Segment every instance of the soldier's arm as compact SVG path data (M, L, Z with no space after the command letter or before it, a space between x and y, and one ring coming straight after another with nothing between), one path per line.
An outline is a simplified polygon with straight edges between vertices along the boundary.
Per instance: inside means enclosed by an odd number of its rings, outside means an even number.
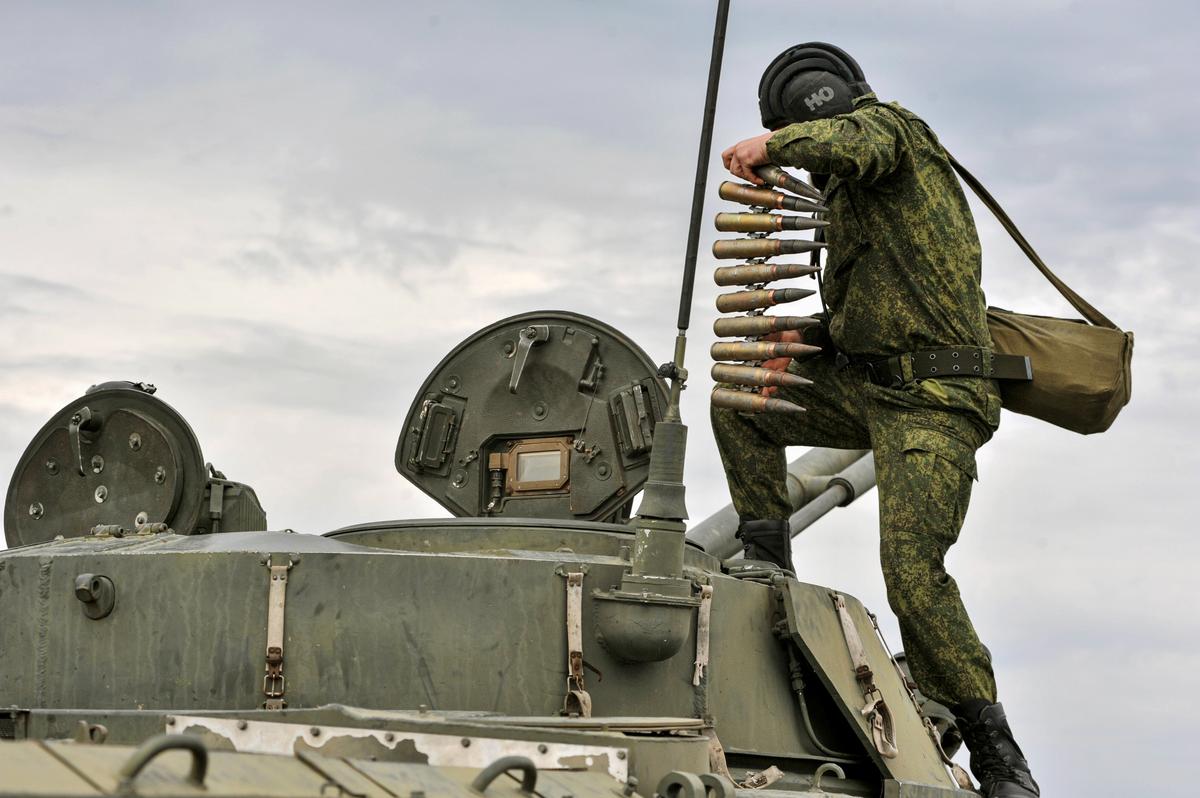
M766 143L767 156L777 165L798 167L817 174L832 174L844 179L871 183L891 173L900 162L904 142L890 115L858 112L837 117L794 124L777 131Z

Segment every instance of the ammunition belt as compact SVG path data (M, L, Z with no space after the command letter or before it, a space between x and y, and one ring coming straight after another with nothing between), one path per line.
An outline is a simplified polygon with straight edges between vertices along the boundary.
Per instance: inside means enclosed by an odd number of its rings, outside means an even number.
M971 377L1028 381L1033 379L1031 363L1027 356L999 354L985 348L969 346L950 347L913 352L863 363L868 378L876 384L887 387L898 387L920 379L951 377Z

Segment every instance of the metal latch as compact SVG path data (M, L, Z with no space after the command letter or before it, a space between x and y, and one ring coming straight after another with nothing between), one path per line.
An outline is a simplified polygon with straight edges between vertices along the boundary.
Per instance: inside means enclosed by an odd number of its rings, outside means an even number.
M267 697L263 705L265 709L277 710L286 708L285 693L285 679L283 671L284 651L284 631L286 590L289 570L293 567L293 562L289 559L286 565L274 565L269 557L265 563L269 571L268 611L263 694Z
M422 406L418 423L413 432L419 436L416 448L408 464L418 470L426 469L435 470L442 467L453 451L458 425L458 414L453 407L433 400L426 400Z
M582 627L582 595L584 574L580 572L569 572L565 574L567 582L566 587L566 616L568 652L567 668L568 672L567 691L564 700L563 714L570 716L591 717L592 711L592 700L585 687L584 680L583 640Z
M653 428L657 418L656 410L648 385L641 383L634 383L622 389L609 400L610 410L618 436L621 449L629 457L639 456L649 452L653 444Z
M519 382L528 360L531 350L534 345L543 343L549 340L549 325L532 325L521 329L515 355L513 369L508 388L509 392L513 394L517 393Z
M82 442L81 438L86 438L86 433L93 432L100 427L100 419L94 415L90 408L85 406L71 416L68 426L68 435L72 451L75 456L77 471L80 476L86 476L87 473L84 466L81 446Z

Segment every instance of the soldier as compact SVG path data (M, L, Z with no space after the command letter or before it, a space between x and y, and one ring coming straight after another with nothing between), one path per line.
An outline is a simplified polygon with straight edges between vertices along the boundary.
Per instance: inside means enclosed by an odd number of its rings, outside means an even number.
M733 145L722 156L731 173L758 184L753 167L770 163L807 169L826 194L828 258L820 284L826 323L809 331L778 334L773 339L821 344L823 353L800 362L780 358L763 365L808 377L813 385L779 390L779 396L807 408L804 414L746 414L714 407L711 419L740 523L739 534L747 556L791 568L784 446L873 448L879 490L881 563L890 605L897 616L913 677L926 695L954 709L982 793L989 798L1026 798L1040 794L998 702L989 654L976 634L943 559L960 532L976 473L975 452L998 427L1001 404L996 382L985 376L991 344L981 286L981 249L968 204L945 152L925 122L896 103L880 104L856 62L837 47L812 42L788 49L770 64L758 86L764 134ZM944 377L914 379L914 369L933 353L953 360Z

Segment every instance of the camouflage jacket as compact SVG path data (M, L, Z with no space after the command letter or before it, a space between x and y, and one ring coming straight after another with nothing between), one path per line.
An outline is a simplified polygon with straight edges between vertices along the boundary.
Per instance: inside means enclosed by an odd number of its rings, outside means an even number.
M778 131L768 142L767 151L774 164L804 168L813 173L831 175L826 187L830 225L826 230L828 257L823 276L823 296L830 314L830 334L837 348L850 355L873 356L890 355L952 345L991 346L981 285L981 251L972 215L955 173L934 134L922 120L896 103L880 104L873 93L856 99L854 111L833 118L794 124Z

